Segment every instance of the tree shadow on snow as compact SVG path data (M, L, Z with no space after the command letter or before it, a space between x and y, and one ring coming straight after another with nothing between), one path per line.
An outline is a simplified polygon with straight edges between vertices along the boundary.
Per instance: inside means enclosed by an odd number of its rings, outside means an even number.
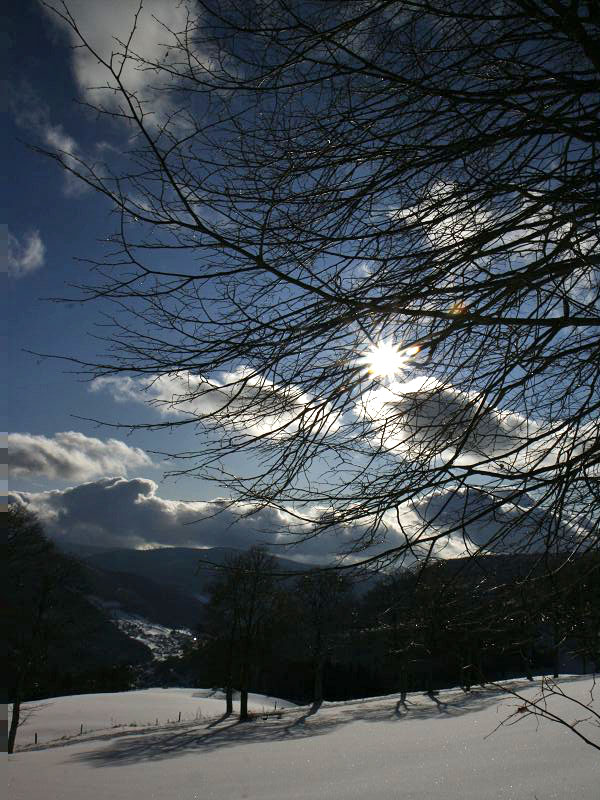
M212 752L227 747L255 744L268 744L325 735L352 722L395 722L400 726L409 721L419 721L452 719L483 709L492 705L510 701L511 697L501 690L476 688L466 693L449 693L441 699L435 695L418 695L413 693L404 699L396 695L369 701L364 700L284 710L276 714L258 715L244 723L225 717L200 724L186 725L185 729L151 729L114 733L98 738L107 740L107 747L73 755L73 759L100 767L139 763L148 760L167 759L194 753Z
M324 718L312 725L297 724L299 720L284 720L282 714L282 719L271 718L264 720L257 718L244 722L235 721L219 725L196 727L188 730L169 732L139 731L136 736L122 737L118 735L112 740L107 748L79 754L72 758L97 766L114 766L137 763L146 760L165 759L184 755L194 752L211 752L230 746L260 743L270 743L325 734L337 726L337 720Z

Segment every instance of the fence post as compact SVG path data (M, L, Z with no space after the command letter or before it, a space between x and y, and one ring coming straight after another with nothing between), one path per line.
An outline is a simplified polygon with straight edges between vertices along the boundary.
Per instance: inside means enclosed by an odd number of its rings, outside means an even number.
M181 712L180 710L178 718L178 722L182 721L181 720Z

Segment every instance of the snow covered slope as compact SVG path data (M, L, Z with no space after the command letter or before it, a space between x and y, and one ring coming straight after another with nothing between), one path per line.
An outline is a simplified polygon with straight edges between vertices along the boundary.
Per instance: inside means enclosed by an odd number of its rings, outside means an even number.
M258 715L255 720L241 725L234 719L210 722L206 720L85 735L65 744L21 751L9 757L9 797L14 800L112 800L119 797L128 800L301 800L413 800L597 800L600 783L599 754L561 726L517 715L518 724L489 733L515 710L516 699L497 691L477 689L467 695L456 689L441 693L433 699L421 694L409 694L404 705L397 696L328 704L312 715L309 708L289 708L279 715ZM162 697L173 711L175 702L206 703L210 698L195 697L191 690L152 690L121 695L95 695L107 708L118 699L123 716L133 719L140 704L157 709ZM560 681L565 690L581 699L589 698L591 678L573 678ZM92 700L67 697L75 721ZM536 688L521 681L524 692L533 693Z
M140 727L164 725L178 720L181 712L181 722L211 720L223 715L225 708L225 698L222 692L209 689L177 688L159 689L161 688L115 693L103 693L58 697L23 704L21 713L24 722L19 728L16 748L32 744L37 731L39 744L46 744L78 735L83 724L84 733L105 731L119 727ZM292 703L276 698L268 698L263 695L251 694L249 698L249 709L258 712L285 707L295 707ZM234 710L240 703L234 702Z

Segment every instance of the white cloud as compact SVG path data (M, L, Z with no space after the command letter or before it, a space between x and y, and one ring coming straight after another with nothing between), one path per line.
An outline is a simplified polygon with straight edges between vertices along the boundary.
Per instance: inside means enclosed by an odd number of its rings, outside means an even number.
M176 82L166 74L159 74L157 70L143 68L144 63L159 64L177 69L177 62L183 59L177 48L176 34L181 34L186 28L188 13L196 13L195 2L171 2L167 0L145 0L136 21L136 14L140 8L139 0L105 0L101 4L86 0L72 0L68 4L69 12L85 40L99 57L106 62L112 61L115 71L121 70L120 79L128 92L140 103L152 102L145 111L151 111L151 118L147 122L159 122L173 107L169 91L176 87ZM73 71L82 96L91 103L96 103L111 111L117 111L123 104L123 99L118 91L115 79L95 54L81 45L81 40L70 25L50 10L46 9L51 20L66 32L73 47ZM128 57L124 59L125 46L135 25L135 31L129 43ZM202 54L194 52L200 66L204 62ZM61 13L65 12L58 2L55 8Z
M147 396L151 390L153 385L146 390L141 384L141 381L137 381L127 376L121 375L119 376L100 377L94 379L90 385L90 391L97 392L107 390L115 401L119 403L134 402L140 403L147 402L153 398ZM146 399L139 392L146 392ZM151 394L154 395L153 389Z
M425 189L414 205L403 208L393 208L388 211L389 218L408 230L417 231L447 261L456 261L457 269L447 268L444 276L436 276L436 286L460 287L489 282L490 273L502 274L543 260L543 264L557 254L562 261L571 257L573 266L562 280L562 288L571 301L591 309L597 309L600 289L592 264L586 260L597 245L597 227L594 221L563 221L552 205L541 205L541 193L532 192L516 207L506 202L506 207L498 206L485 208L458 184L437 179ZM475 243L477 255L467 262L459 255L468 241ZM543 314L563 313L541 303L538 297L536 302ZM560 289L557 284L554 294Z
M35 493L14 492L11 499L28 505L40 518L53 538L124 547L139 547L151 545L203 547L224 545L244 548L262 540L275 541L275 531L285 528L290 521L284 513L270 507L259 512L251 519L242 519L235 525L237 514L248 511L248 507L239 504L230 511L225 501L193 502L165 499L159 496L157 483L147 479L103 478L63 490Z
M144 380L123 376L100 377L94 380L90 387L92 391L108 390L117 402L134 402L150 404L163 416L184 415L237 430L248 436L266 435L280 437L287 436L297 431L300 424L318 426L323 435L333 433L339 427L339 420L328 406L323 406L294 386L282 387L241 367L234 373L222 373L219 379L214 378L210 380L185 372L173 375L153 376Z
M66 134L62 128L62 126L49 126L45 128L45 138L47 143L52 147L68 154L72 155L76 149L77 145L74 139Z
M537 504L527 493L517 490L495 488L485 491L481 488L468 487L431 493L428 497L412 505L413 509L426 526L435 531L453 531L450 538L454 545L462 541L467 552L474 553L481 547L484 552L509 553L554 551L562 552L575 546L587 532L574 520L564 518L559 522L552 511Z
M311 563L331 563L342 550L350 550L357 537L365 534L367 525L358 524L332 530L299 543L299 536L311 533L310 514L305 522L282 510L272 507L259 508L250 516L251 506L217 499L210 502L197 502L165 499L159 496L157 484L153 480L139 478L129 479L112 477L85 483L66 489L32 493L16 491L9 495L9 501L27 505L40 519L49 535L59 541L84 541L90 544L113 547L185 546L190 547L228 546L243 549L258 543L265 544L273 553ZM362 555L372 555L388 547L398 546L405 542L404 535L390 516L385 537L381 534ZM312 518L319 515L319 509L313 509Z
M11 111L17 125L25 131L28 136L35 134L53 152L57 153L69 168L81 171L83 158L78 144L74 138L66 133L62 125L57 125L52 122L49 107L26 82L22 82L17 89L11 93L10 98ZM72 173L65 171L63 189L64 193L68 196L75 196L87 191L89 187Z
M55 434L51 437L22 433L9 433L8 440L10 473L12 478L42 476L50 479L85 480L104 475L125 474L131 469L137 469L141 467L152 467L153 463L144 451L115 439L102 440L86 436L80 432L68 431Z
M363 395L355 410L357 415L370 421L372 425L374 443L383 448L416 458L434 458L450 448L460 447L461 452L489 456L509 450L528 436L528 420L515 414L503 414L481 406L478 398L446 386L433 377L418 376L405 383L394 382L387 386L381 385Z
M513 411L498 410L485 403L477 393L467 393L443 384L435 378L419 376L405 383L394 382L388 386L380 386L365 394L355 409L355 413L370 423L372 446L418 461L451 460L455 466L478 463L485 464L487 470L522 476L529 469L559 464L594 448L600 434L600 423L594 421L576 427L557 419L553 424L533 420Z
M480 232L493 220L490 213L480 208L474 208L467 198L461 195L460 186L439 179L433 183L423 195L416 206L402 209L392 209L389 213L390 218L400 222L404 225L422 227L427 238L432 246L449 246L459 244Z
M512 486L524 491L547 470L554 470L559 476L567 466L579 463L582 475L593 481L600 476L600 465L593 455L600 441L600 419L581 423L558 419L551 422L533 420L514 412L497 410L483 402L480 396L445 386L436 379L420 376L407 382L381 386L366 394L354 411L369 424L368 441L377 453L392 454L400 459L438 470L449 476L468 473L483 476L488 480L496 476L495 484L501 487ZM549 516L541 527L541 514L526 514L523 518L513 510L510 516L493 513L481 530L474 524L467 538L480 544L502 528L504 542L513 540L512 530L516 528L519 539L550 528ZM580 519L591 512L582 505L576 488L560 501L566 516L576 525L588 526ZM473 506L474 489L468 502Z
M45 257L45 246L41 238L39 231L35 230L26 233L20 240L7 230L7 252L8 272L12 277L19 278L25 277L38 269L44 265Z
M401 428L398 434L409 453L437 456L449 449L485 457L495 457L526 445L537 429L535 424L518 414L500 412L489 407L477 396L439 385L431 385L432 381L424 383L420 391L404 392L388 404L388 414Z
M70 136L66 134L62 126L46 124L43 128L42 133L45 141L52 151L59 153L67 166L76 171L86 170L82 165L82 158L76 141ZM64 172L64 193L68 196L77 196L87 191L89 187L82 181L69 171Z

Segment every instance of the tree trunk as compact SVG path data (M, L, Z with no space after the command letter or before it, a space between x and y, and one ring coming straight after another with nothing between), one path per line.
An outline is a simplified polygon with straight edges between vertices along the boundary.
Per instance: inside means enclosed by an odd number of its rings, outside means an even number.
M472 684L472 651L470 646L467 646L462 649L465 651L466 663L462 663L460 667L460 675L459 677L461 688L466 692L470 691Z
M526 676L529 681L533 681L533 677L531 667L531 661L525 654L521 649L520 652L521 659Z
M226 714L229 715L233 713L233 689L231 685L226 686Z
M483 655L483 646L481 645L477 647L476 665L477 679L481 687L485 688L484 668Z
M468 692L471 690L472 682L472 677L471 673L472 669L470 663L461 668L461 686L464 692Z
M244 721L248 719L248 689L243 687L240 691L240 712L239 717L240 721Z
M560 667L560 658L561 652L560 639L558 631L555 625L554 630L554 640L553 644L554 656L554 667L553 678L555 679L559 677Z
M249 666L245 661L242 665L240 673L240 709L239 720L244 721L248 719L248 693L249 671Z
M323 700L323 674L324 668L323 659L319 656L315 664L313 691L313 704L320 705Z
M405 668L402 663L399 670L399 684L401 696L401 702L405 702L408 689L408 684L407 673Z
M13 703L12 715L7 744L7 753L12 754L14 750L15 741L20 718L20 707L21 703L20 688L19 686L16 691Z
M426 677L426 692L432 696L434 690L433 687L433 668L430 664L427 666Z

